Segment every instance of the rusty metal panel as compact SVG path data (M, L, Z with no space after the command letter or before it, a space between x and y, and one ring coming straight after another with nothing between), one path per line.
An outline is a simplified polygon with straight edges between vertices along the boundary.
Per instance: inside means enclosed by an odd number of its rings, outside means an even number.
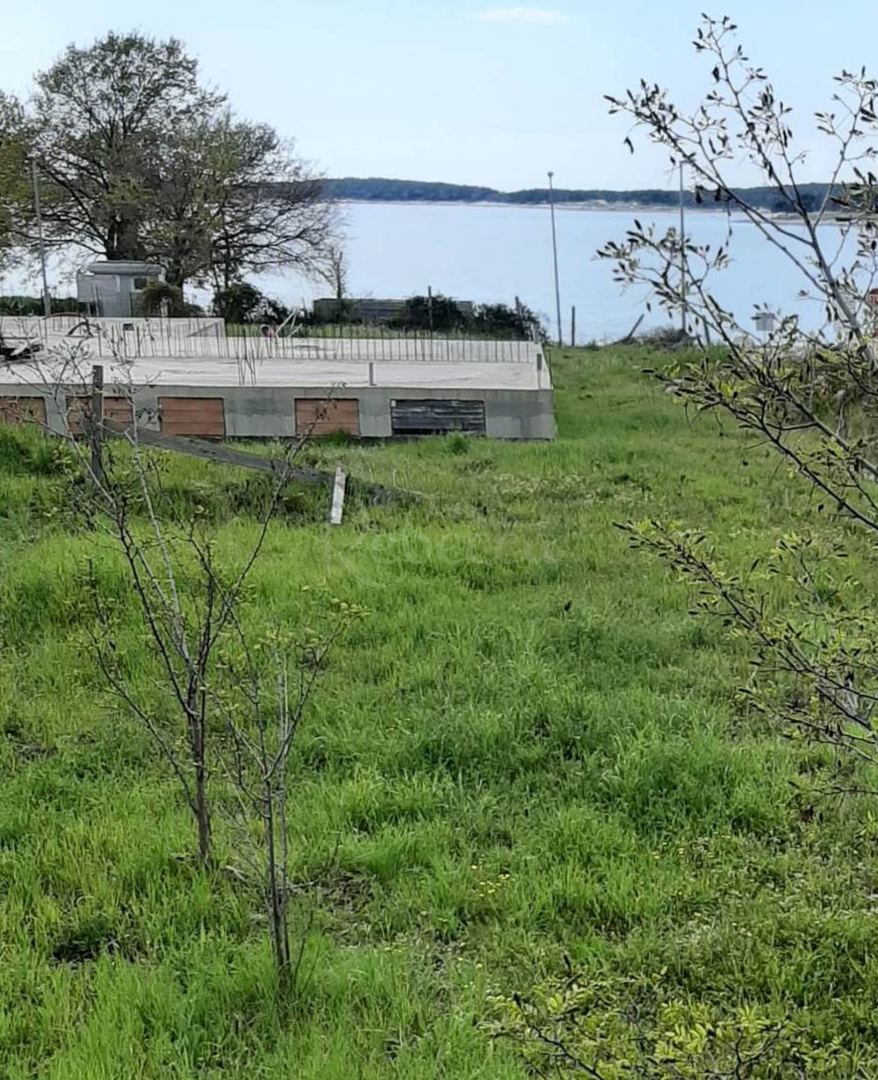
M222 398L159 397L159 406L161 431L167 435L195 437L206 439L223 439L225 435L224 404Z
M44 397L38 396L0 397L0 424L15 425L26 423L37 423L45 428L47 422L46 403Z
M442 434L457 431L475 435L484 435L486 431L485 404L480 400L450 399L398 399L391 402L392 431L394 435Z
M310 435L319 436L337 432L344 432L355 437L360 436L359 413L359 399L336 399L296 398L295 403L295 413L296 435Z
M86 431L86 421L92 398L88 395L68 396L66 401L68 430L73 437L78 438L83 436ZM103 413L104 419L130 427L133 422L133 410L131 401L127 398L105 395L103 401Z

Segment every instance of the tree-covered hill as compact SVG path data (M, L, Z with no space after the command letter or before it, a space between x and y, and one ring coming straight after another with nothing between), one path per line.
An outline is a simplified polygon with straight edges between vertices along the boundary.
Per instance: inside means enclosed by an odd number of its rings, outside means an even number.
M343 201L392 202L403 201L480 203L484 202L521 205L545 204L548 200L548 188L537 188L506 192L489 187L381 178L342 178L325 180L323 190L333 198ZM663 207L678 205L679 194L676 190L646 189L615 191L600 189L555 189L554 196L557 203L628 205ZM773 212L782 212L792 209L774 189L768 188L741 189L750 203ZM685 199L688 206L716 209L717 203L712 192L686 192ZM822 184L804 185L803 192L815 206L825 197L828 185Z

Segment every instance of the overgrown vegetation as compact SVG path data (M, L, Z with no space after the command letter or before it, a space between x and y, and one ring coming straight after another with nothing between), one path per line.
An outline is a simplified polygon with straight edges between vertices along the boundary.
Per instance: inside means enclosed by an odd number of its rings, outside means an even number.
M212 302L212 312L216 316L224 319L227 324L235 325L282 324L290 318L290 310L276 300L267 296L249 282L239 282L226 289L215 291Z
M0 315L7 316L42 316L44 312L44 302L42 297L18 295L0 296ZM81 302L75 297L52 297L51 302L52 313L76 313L87 311L87 305Z
M1 1073L21 1078L332 1077L524 1080L529 1067L515 1040L493 1038L516 997L539 1023L556 1014L568 956L577 1008L587 1004L606 1053L650 1065L669 1046L687 1067L713 1052L724 1069L736 1046L781 1077L876 1075L878 818L871 797L826 795L839 773L874 787L869 770L778 734L737 692L748 676L748 650L715 625L691 620L688 590L630 553L614 522L652 518L698 523L716 535L729 570L744 570L812 512L807 487L736 430L687 416L641 369L656 362L647 349L566 352L554 362L561 439L555 444L519 445L455 438L400 445L311 447L308 457L433 495L412 508L355 506L337 531L295 494L272 525L252 580L247 624L257 635L296 626L326 632L327 595L370 610L323 661L318 691L296 737L288 766L295 781L289 856L292 941L302 943L301 994L282 1007L269 944L248 883L236 876L229 830L215 830L216 868L205 871L193 857L190 813L143 727L120 707L89 659L89 558L116 610L128 677L149 698L153 660L128 595L123 563L86 524L70 516L70 461L56 445L21 431L0 436L0 741L5 780L0 792ZM267 491L234 471L163 459L163 490L217 521L217 557L234 559L252 543ZM831 602L842 605L872 581L868 544L852 531L846 563L851 580ZM765 585L781 608L789 583L773 574Z
M464 305L440 293L429 295L416 295L396 303L396 314L382 313L378 319L370 313L363 313L359 305L363 302L350 298L336 297L331 309L331 322L327 321L322 311L302 312L301 322L304 327L323 329L328 332L373 334L377 336L388 332L453 334L504 340L546 339L539 317L528 307L517 300L515 308L503 303Z

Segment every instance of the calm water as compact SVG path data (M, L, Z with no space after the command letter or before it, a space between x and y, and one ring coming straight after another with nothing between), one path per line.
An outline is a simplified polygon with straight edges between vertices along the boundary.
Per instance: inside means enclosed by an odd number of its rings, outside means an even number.
M407 204L352 204L346 207L351 296L400 297L426 292L427 287L464 300L512 303L516 295L554 323L555 310L549 210L545 208ZM679 222L677 214L557 209L557 220L564 334L568 337L571 304L577 307L577 340L618 338L629 331L643 308L643 290L622 291L612 280L611 264L595 259L595 251L609 239L622 239L634 216L653 221L662 230ZM802 285L798 272L747 223L733 219L732 266L716 278L715 295L748 326L753 304L766 302L788 310L799 310L795 296ZM328 288L292 277L262 277L260 286L290 305L328 293ZM728 224L725 213L700 212L687 214L687 230L695 239L716 245L725 241ZM668 317L658 312L643 324L661 325Z
M427 288L461 299L512 304L516 296L545 317L554 334L555 310L549 210L545 207L388 204L358 204L345 206L350 296L399 297L426 293ZM678 223L677 213L557 209L557 219L564 336L569 338L571 305L577 306L577 341L616 339L629 331L644 308L645 290L623 290L612 281L612 264L596 259L595 252L610 239L621 239L636 215L663 230ZM755 303L767 303L787 311L796 310L812 325L819 320L819 311L795 299L803 281L797 271L746 222L733 219L732 265L715 279L714 295L747 326ZM269 275L254 279L265 291L293 307L330 292L329 286L293 275ZM701 212L687 214L687 230L696 240L717 245L725 242L728 224L725 213ZM85 259L72 257L51 269L50 280L55 293L73 292L72 269ZM0 292L39 291L36 274L12 273L0 279ZM642 328L667 323L667 317L658 311L646 319ZM195 294L194 299L207 304L210 295ZM828 245L835 239L831 226L826 228Z

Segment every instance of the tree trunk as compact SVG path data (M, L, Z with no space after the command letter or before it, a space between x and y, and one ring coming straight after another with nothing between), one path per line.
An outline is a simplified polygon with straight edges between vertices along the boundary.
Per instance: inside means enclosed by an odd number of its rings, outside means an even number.
M272 947L278 979L279 991L285 996L291 988L291 969L288 920L287 885L283 866L278 863L276 830L285 826L277 820L276 796L271 779L265 782L265 832L267 863L266 874L266 895Z
M198 851L202 863L206 866L211 862L211 823L208 793L207 732L204 695L198 693L196 680L191 680L188 690L186 712L194 781L194 802L193 809L196 819L198 835ZM207 674L203 669L198 678L203 682Z
M110 224L107 231L105 246L106 259L110 261L140 261L142 254L138 233L138 224L134 218L119 215Z
M182 291L187 279L184 271L181 265L175 261L171 261L165 268L165 279L168 285L177 287Z
M203 760L196 760L195 765L195 812L198 835L198 852L202 864L206 866L210 864L212 851L211 824L207 793L207 770Z

